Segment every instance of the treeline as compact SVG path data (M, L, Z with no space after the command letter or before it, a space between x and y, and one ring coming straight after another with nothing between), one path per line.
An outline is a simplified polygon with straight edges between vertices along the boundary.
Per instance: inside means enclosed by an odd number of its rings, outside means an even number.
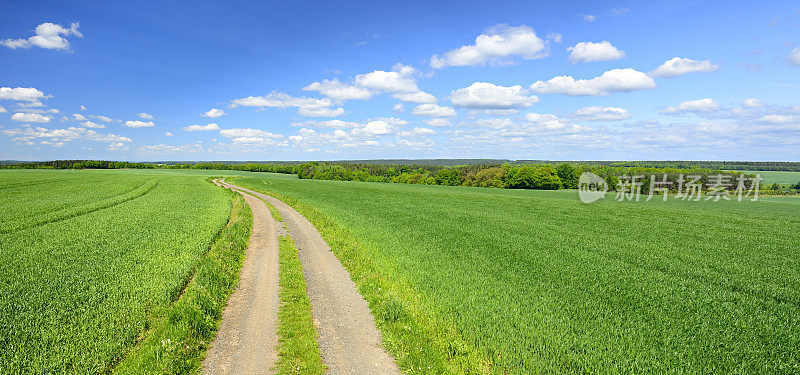
M679 169L702 168L717 170L767 171L800 171L800 162L752 162L730 161L572 161L572 163L598 165L605 165L619 167L671 168ZM531 161L517 161L523 163L561 163L559 162L529 160Z
M634 181L641 184L641 191L646 194L650 189L652 176L656 177L656 187L666 188L672 191L677 191L681 175L684 179L684 188L690 180L689 176L700 176L696 182L706 190L715 183L717 175L723 175L727 183L733 184L731 190L735 189L740 173L702 168L633 167L566 163L557 164L544 163L454 166L448 167L429 165L384 165L362 164L339 164L311 162L299 165L296 172L299 178L306 179L377 182L459 186L552 190L577 188L580 175L584 172L591 172L603 178L611 191L629 187L624 183ZM749 180L744 183L750 188Z
M158 165L150 163L125 162L121 161L81 160L57 160L53 161L31 162L10 163L0 165L0 169L153 169L158 167Z

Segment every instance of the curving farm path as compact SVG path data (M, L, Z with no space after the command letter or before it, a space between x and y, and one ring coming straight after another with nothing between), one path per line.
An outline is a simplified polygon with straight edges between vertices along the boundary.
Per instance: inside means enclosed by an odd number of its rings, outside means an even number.
M277 313L279 305L279 263L276 224L264 202L250 194L241 193L251 209L253 224L248 246L240 272L239 283L225 307L217 334L203 362L203 374L258 374L273 373L277 360ZM216 185L222 186L217 179L213 181Z
M310 222L287 204L273 197L220 181L222 185L240 191L246 196L255 196L263 199L275 206L282 216L298 248L311 304L311 311L317 331L323 362L327 367L327 374L401 374L392 357L381 347L381 337L367 303L359 293L354 282L350 278L348 273L335 256L330 248ZM273 220L265 206L263 212L258 214ZM269 350L274 350L275 345L264 343ZM275 275L277 275L277 246L275 252L276 261ZM256 219L256 210L253 210L254 223ZM273 299L277 300L277 288ZM274 228L271 237L275 239ZM253 235L257 232L254 224ZM272 317L270 322L276 321Z

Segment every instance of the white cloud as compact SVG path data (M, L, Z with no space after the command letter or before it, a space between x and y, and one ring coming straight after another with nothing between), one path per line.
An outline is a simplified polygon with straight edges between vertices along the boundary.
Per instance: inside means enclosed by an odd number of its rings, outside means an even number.
M298 108L298 114L302 116L323 117L329 117L338 116L344 114L344 108L330 109L333 103L329 98L320 99L303 97L293 97L287 94L275 91L265 96L252 96L244 98L232 100L229 107L234 108L239 106L256 107L286 108L290 107L294 107Z
M576 80L570 76L561 76L555 77L547 81L537 81L530 86L535 92L547 94L559 93L571 96L594 95L607 95L612 92L630 92L628 91L651 89L656 87L654 80L650 77L643 73L630 68L625 69L615 69L604 72L601 76L590 79L584 79Z
M73 119L77 121L86 121L88 120L84 115L75 113L77 114L73 114Z
M369 89L362 86L344 84L335 78L331 80L325 79L320 82L314 82L303 88L303 90L310 91L316 91L323 95L333 99L342 101L351 100L366 100L371 98L375 94Z
M744 101L742 105L745 107L752 108L762 107L764 105L763 102L758 99L754 98L749 98Z
M402 112L404 111L404 107L403 103L396 103L393 107L393 111L398 112Z
M800 47L796 47L790 54L789 57L789 63L797 67L800 67Z
M220 130L220 135L227 138L232 138L232 142L236 144L250 144L254 145L258 144L271 145L277 145L279 140L283 138L283 135L267 132L259 129L245 128L236 128L234 129L226 129Z
M618 121L627 119L631 117L630 113L623 108L611 107L590 106L592 107L585 107L578 110L574 113L574 116L589 121Z
M76 140L86 140L100 142L133 142L130 138L113 134L104 134L88 129L81 127L69 127L65 129L51 129L40 127L32 127L23 125L23 127L15 129L4 130L3 133L11 137L13 141L29 142L36 138L50 138L50 142L66 142Z
M426 123L431 126L438 127L444 127L451 126L451 122L447 119L441 118L436 118L428 120L427 119Z
M413 67L401 64L396 64L391 71L385 71L377 70L370 73L356 75L355 80L356 84L365 88L378 91L392 93L411 93L419 91L414 76L416 71Z
M0 106L0 113L5 113L8 111L2 106Z
M46 97L43 92L37 89L30 87L26 88L20 87L15 88L7 87L0 87L0 100L11 100L20 101L37 102L41 99L45 99Z
M91 121L84 121L86 122L82 122L81 125L88 128L105 128L105 125L95 123Z
M107 122L107 123L112 121L112 119L106 116L100 115L89 115L89 117L100 121Z
M436 97L426 92L422 91L411 93L402 93L392 94L393 97L402 101L422 104L425 103L427 104L436 103L437 101Z
M164 135L166 136L170 136L170 137L174 135L170 132L165 132Z
M53 108L49 109L46 111L49 113L57 114L61 112L57 109Z
M433 135L436 133L433 129L420 127L416 127L411 130L407 131L402 131L398 133L398 136L405 137L416 137L429 135Z
M13 49L22 48L28 48L35 46L47 49L57 49L64 50L69 48L70 44L68 40L62 36L74 35L82 39L83 35L78 31L79 23L71 23L70 28L66 28L60 25L51 23L44 23L37 26L35 30L35 35L25 39L10 39L0 40L0 44Z
M800 117L796 116L780 115L776 115L767 115L760 118L757 120L760 122L772 124L787 124L791 123L796 122L800 119Z
M335 117L343 115L345 112L344 108L332 108L310 107L302 107L297 110L298 115L302 116L311 117Z
M356 133L361 133L371 135L382 135L389 134L393 129L391 125L385 121L381 120L369 121L365 126L361 128L355 129Z
M569 59L570 63L575 64L589 62L615 60L625 57L625 53L617 48L607 41L603 41L598 43L590 42L581 42L572 47L566 48L570 52Z
M359 123L346 121L335 119L334 120L316 121L305 121L292 123L291 126L300 127L323 128L331 128L336 129L353 128L361 125Z
M468 87L456 90L450 93L450 98L453 104L459 107L485 109L501 109L522 108L527 107L540 100L534 95L528 96L527 90L518 85L507 87L495 85L491 83L480 82L476 82Z
M421 116L432 117L456 117L456 111L451 107L441 106L434 104L422 104L414 108L411 113L415 115Z
M668 107L662 112L666 114L672 114L684 112L706 112L715 111L720 108L719 104L709 97L704 99L692 100L683 102L677 107Z
M209 123L211 124L204 125L200 125L196 124L181 128L185 131L191 132L200 131L213 131L220 130L220 127L215 123Z
M473 45L466 45L448 52L441 56L435 55L431 57L431 67L438 69L448 66L470 66L483 65L487 63L496 64L505 64L512 63L517 56L527 60L542 58L548 55L547 45L542 39L538 37L533 29L524 25L513 27L504 24L500 24L487 29L485 33L477 36Z
M50 122L51 118L50 117L35 113L15 113L11 116L11 120L19 122L45 123Z
M88 108L86 107L82 105L81 104L80 108L83 112L84 111Z
M137 115L137 116L143 119L149 120L154 118L153 116L143 112L138 114Z
M110 151L124 150L127 149L127 148L124 143L118 142L117 143L113 143L106 147Z
M586 22L592 22L596 21L597 17L596 16L591 14L588 14L583 16L583 20Z
M546 131L557 131L569 133L580 132L578 131L588 130L588 128L573 124L552 114L527 113L525 118L529 123L533 124L540 129Z
M555 32L551 32L547 34L546 38L556 43L561 43L563 38L562 34Z
M125 126L133 128L153 127L155 126L153 122L151 121L146 122L142 121L135 120L131 121L129 120L124 123Z
M700 72L710 73L717 70L718 66L713 64L708 60L698 61L686 58L674 57L655 69L651 74L655 76L665 78L670 78L689 73Z
M226 114L223 110L215 108L213 108L208 111L202 114L203 117L218 118Z

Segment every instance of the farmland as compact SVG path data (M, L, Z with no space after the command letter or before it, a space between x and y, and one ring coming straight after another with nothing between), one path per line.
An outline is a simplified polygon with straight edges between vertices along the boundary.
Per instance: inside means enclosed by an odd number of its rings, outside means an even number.
M0 172L0 203L4 208L0 238L0 348L0 369L5 373L37 373L60 372L95 373L109 371L148 329L149 314L176 300L209 249L217 233L225 226L231 211L231 199L229 194L207 182L203 174L162 171L43 171L18 170Z
M637 373L694 372L793 373L800 369L800 257L797 250L799 200L792 198L763 198L757 202L617 202L609 198L590 205L580 204L574 191L537 191L289 179L264 176L232 179L238 185L280 195L314 223L356 280L362 293L369 301L388 346L406 372L474 369L485 365L501 372L626 372Z

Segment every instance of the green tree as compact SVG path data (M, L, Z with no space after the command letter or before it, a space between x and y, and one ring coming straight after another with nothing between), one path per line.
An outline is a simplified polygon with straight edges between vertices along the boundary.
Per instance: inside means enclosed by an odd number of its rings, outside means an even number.
M561 180L564 188L571 189L576 189L577 187L579 176L578 170L573 164L569 163L561 163L556 169L556 173Z

